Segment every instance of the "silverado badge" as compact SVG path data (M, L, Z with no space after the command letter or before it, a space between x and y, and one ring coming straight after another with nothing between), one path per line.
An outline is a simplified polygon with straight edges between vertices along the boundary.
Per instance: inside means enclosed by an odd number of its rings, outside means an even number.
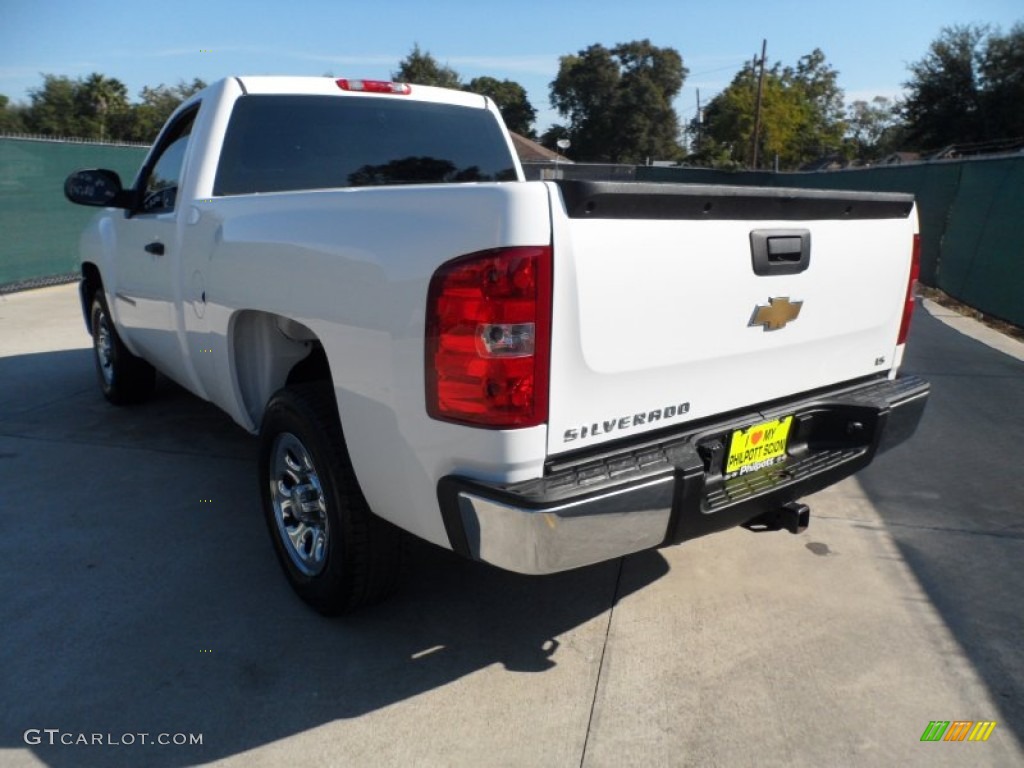
M799 316L803 302L790 302L788 297L769 298L769 306L757 305L747 327L762 326L764 331L774 331L782 328Z

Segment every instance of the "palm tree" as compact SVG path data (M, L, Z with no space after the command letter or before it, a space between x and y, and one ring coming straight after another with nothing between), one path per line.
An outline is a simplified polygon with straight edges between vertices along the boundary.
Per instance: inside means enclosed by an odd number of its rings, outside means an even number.
M108 78L98 73L93 73L81 82L80 91L83 107L98 118L99 130L99 137L101 141L106 139L107 118L110 113L123 111L128 108L127 97L127 90L124 84L114 78Z

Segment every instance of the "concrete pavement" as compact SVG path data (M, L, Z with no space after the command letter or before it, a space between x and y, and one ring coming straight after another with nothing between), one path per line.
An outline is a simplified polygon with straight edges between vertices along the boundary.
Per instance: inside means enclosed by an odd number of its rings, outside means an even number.
M73 285L0 297L0 562L3 574L0 652L0 765L402 765L447 766L1020 765L1024 730L1024 499L1018 435L1024 428L1024 357L980 343L919 308L905 368L933 381L933 398L919 434L856 477L811 498L812 525L804 535L735 531L565 574L531 580L468 562L425 544L412 543L405 589L390 602L339 622L315 616L292 595L277 567L260 515L255 477L255 441L216 410L162 379L153 402L124 410L108 406L99 394ZM921 743L920 736L931 720L994 720L999 722L987 743ZM202 745L141 744L140 734L202 734ZM82 734L120 743L61 745ZM1002 336L975 323L974 334Z

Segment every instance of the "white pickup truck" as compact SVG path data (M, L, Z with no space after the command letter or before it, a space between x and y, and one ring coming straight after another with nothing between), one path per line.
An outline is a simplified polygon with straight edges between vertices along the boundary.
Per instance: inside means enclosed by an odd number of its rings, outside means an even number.
M911 196L694 185L525 180L497 107L484 96L406 84L325 78L232 77L189 98L170 118L128 189L111 170L83 170L69 176L64 191L72 202L103 207L81 237L81 297L102 393L115 404L138 402L153 390L154 368L260 435L259 485L263 509L278 558L297 593L321 613L340 613L383 596L394 586L400 529L469 557L529 575L561 571L735 527L804 530L809 510L796 500L848 476L912 433L923 411L929 385L917 377L897 377L913 307L918 255L917 214Z

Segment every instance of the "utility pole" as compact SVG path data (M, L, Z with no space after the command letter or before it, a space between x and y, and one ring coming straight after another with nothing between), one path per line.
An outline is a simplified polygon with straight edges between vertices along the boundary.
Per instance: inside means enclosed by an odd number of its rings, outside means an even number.
M755 123L752 138L752 166L753 170L757 170L758 166L759 146L759 137L761 125L761 118L763 91L765 71L767 40L763 39L760 61L760 70L758 82L755 111Z
M702 128L702 116L701 109L699 87L696 90L696 101L697 111L696 115L697 121L697 136L696 147L698 154L701 150Z

